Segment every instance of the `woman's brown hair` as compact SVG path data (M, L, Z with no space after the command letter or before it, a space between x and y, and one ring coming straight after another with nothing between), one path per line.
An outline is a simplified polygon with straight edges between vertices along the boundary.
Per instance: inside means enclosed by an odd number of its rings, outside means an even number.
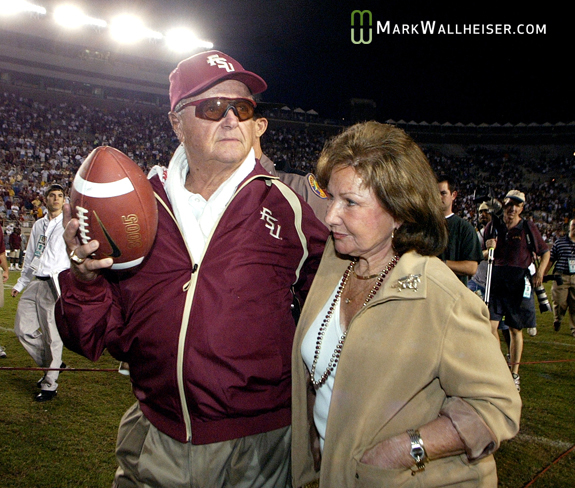
M400 228L394 233L393 246L396 252L400 255L412 249L423 255L438 255L444 250L448 239L445 218L441 209L436 177L420 147L402 130L391 125L371 121L354 125L327 142L320 156L317 167L317 179L321 187L325 189L334 170L346 167L352 167L362 179L365 186L372 189L383 207L396 219L402 221Z

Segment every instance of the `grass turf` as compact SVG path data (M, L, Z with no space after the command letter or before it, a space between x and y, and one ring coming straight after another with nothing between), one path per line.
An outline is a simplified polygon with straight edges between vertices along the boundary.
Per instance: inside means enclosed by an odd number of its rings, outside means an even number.
M114 451L117 427L123 413L134 401L128 378L115 372L64 372L61 376L58 396L50 402L36 403L32 398L37 391L36 382L42 375L42 371L1 369L0 374L0 486L4 488L98 488L111 486L116 466ZM566 317L559 333L554 332L552 313L538 314L538 334L534 338L525 334L524 352L520 369L523 406L521 429L518 437L504 443L496 455L500 488L561 488L575 486L575 449L570 451L575 444L575 416L572 409L575 396L575 361L575 338L571 337ZM5 288L5 306L0 311L0 344L6 348L8 357L0 360L0 367L34 368L35 364L21 346L12 331L18 299L10 297L10 290L20 273L12 272ZM62 360L71 368L117 369L119 362L105 354L96 364L65 349ZM546 286L550 298L550 284Z

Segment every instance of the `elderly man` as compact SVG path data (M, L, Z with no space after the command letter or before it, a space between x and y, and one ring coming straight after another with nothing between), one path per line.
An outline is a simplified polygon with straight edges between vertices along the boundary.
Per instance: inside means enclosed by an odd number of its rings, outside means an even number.
M575 337L575 219L571 219L569 223L568 234L556 240L553 244L550 255L550 259L545 275L554 263L555 264L554 273L561 277L561 285L556 281L553 282L552 289L552 293L554 320L554 330L558 332L560 328L563 317L568 310L570 330L573 337Z
M512 190L507 193L503 203L503 219L495 218L487 225L485 232L485 245L487 249L494 248L494 260L489 307L492 332L499 341L497 329L502 318L505 317L505 323L510 329L510 356L511 370L517 389L520 390L519 363L521 359L523 347L522 328L536 329L536 318L533 289L541 285L550 256L548 247L537 228L534 224L521 218L525 203L525 194L517 190ZM542 259L536 272L533 258L534 253Z
M290 357L295 324L292 312L293 301L305 297L322 254L327 230L304 201L256 162L253 149L255 95L267 89L264 80L224 53L210 50L181 61L170 76L170 122L180 142L168 168L153 168L149 177L158 199L159 222L156 240L147 258L134 273L120 277L104 269L112 265L112 259L95 260L87 258L99 246L95 240L81 246L75 235L79 224L67 208L65 237L72 264L71 270L60 277L62 296L58 322L66 346L95 361L106 347L115 358L129 363L131 380L137 403L124 414L119 430L116 454L119 464L115 479L116 487L290 487Z

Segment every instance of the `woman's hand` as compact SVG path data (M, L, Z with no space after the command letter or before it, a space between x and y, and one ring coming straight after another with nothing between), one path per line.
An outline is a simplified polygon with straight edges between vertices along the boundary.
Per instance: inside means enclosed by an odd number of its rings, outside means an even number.
M436 459L465 453L465 446L458 434L451 420L445 416L441 416L419 428L426 454L428 459ZM393 469L410 468L416 464L410 454L411 444L409 436L407 432L385 440L365 452L361 459L362 463L380 467L384 469Z
M376 466L383 469L394 469L409 468L415 463L410 455L410 442L408 434L406 433L387 439L381 442L365 452L360 461L365 464Z

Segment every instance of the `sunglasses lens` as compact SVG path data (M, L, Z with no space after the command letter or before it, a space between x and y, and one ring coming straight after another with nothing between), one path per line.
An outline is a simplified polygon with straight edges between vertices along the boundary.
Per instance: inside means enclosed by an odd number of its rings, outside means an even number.
M201 115L207 119L216 121L221 119L228 105L224 103L219 99L207 99L199 105L196 109L197 115Z
M238 100L235 104L236 113L240 121L243 121L252 118L254 113L254 109L253 105L249 102L244 100Z
M254 107L249 101L240 99L225 100L225 99L214 98L205 100L197 107L196 112L197 115L210 120L217 121L226 116L229 109L231 108L239 119L240 121L244 121L252 117L254 112Z

